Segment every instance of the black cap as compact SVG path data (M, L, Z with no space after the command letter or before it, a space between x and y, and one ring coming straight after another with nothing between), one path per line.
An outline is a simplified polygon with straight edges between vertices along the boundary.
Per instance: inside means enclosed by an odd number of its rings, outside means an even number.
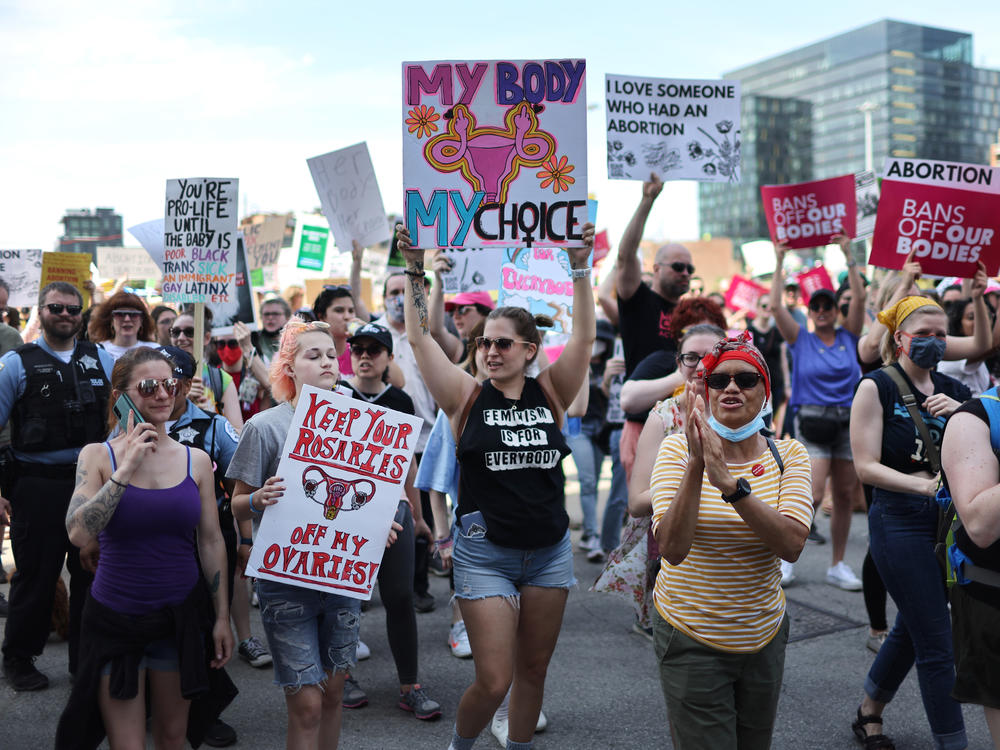
M831 303L836 304L836 296L833 290L826 288L819 288L810 295L809 304L810 306L815 301L823 297L830 299Z
M393 352L393 341L391 333L388 328L376 323L367 323L357 329L353 335L347 338L347 342L351 343L360 338L369 338L373 339L386 348L390 354Z
M195 364L191 355L182 349L172 346L164 346L159 348L160 352L172 360L174 377L182 379L190 379L194 377L195 371Z

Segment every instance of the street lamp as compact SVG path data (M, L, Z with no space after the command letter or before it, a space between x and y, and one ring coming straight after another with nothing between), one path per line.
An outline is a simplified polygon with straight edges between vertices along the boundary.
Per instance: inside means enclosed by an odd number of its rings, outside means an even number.
M865 168L868 172L873 170L872 137L872 112L878 108L878 104L871 101L867 101L858 106L858 110L863 113L864 118L865 136Z

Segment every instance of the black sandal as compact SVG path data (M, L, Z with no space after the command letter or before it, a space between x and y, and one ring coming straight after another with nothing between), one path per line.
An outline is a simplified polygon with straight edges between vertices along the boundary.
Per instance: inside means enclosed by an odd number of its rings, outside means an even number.
M863 715L859 706L857 713L857 718L852 724L852 729L857 738L864 746L866 750L895 750L895 745L889 737L883 734L877 734L869 735L866 733L865 726L873 723L882 724L882 720L881 716L869 715Z

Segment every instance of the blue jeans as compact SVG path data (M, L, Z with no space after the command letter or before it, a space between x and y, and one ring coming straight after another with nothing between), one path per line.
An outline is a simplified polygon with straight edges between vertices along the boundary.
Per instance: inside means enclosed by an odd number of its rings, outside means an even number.
M592 435L585 423L577 434L567 434L567 439L577 471L580 487L580 500L583 517L583 538L598 536L597 521L597 484L604 457L604 453L596 442L596 435Z
M625 470L620 459L619 445L622 432L620 428L611 432L609 438L610 453L612 461L612 477L610 489L604 513L601 534L601 545L604 552L608 553L619 547L625 514L627 509L628 491Z
M886 703L890 702L906 675L915 663L923 703L937 749L966 748L967 742L960 705L950 695L955 680L950 617L942 572L934 553L939 508L932 497L894 492L875 488L869 515L870 545L872 557L889 593L897 605L898 614L893 627L877 655L865 682L865 692L873 700Z

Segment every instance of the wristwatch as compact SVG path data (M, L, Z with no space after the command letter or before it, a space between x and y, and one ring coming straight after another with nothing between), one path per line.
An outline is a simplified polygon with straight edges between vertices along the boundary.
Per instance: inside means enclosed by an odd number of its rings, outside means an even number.
M728 503L734 503L751 494L752 490L748 480L744 477L740 477L737 481L737 488L731 495L722 494L721 496L724 501Z

